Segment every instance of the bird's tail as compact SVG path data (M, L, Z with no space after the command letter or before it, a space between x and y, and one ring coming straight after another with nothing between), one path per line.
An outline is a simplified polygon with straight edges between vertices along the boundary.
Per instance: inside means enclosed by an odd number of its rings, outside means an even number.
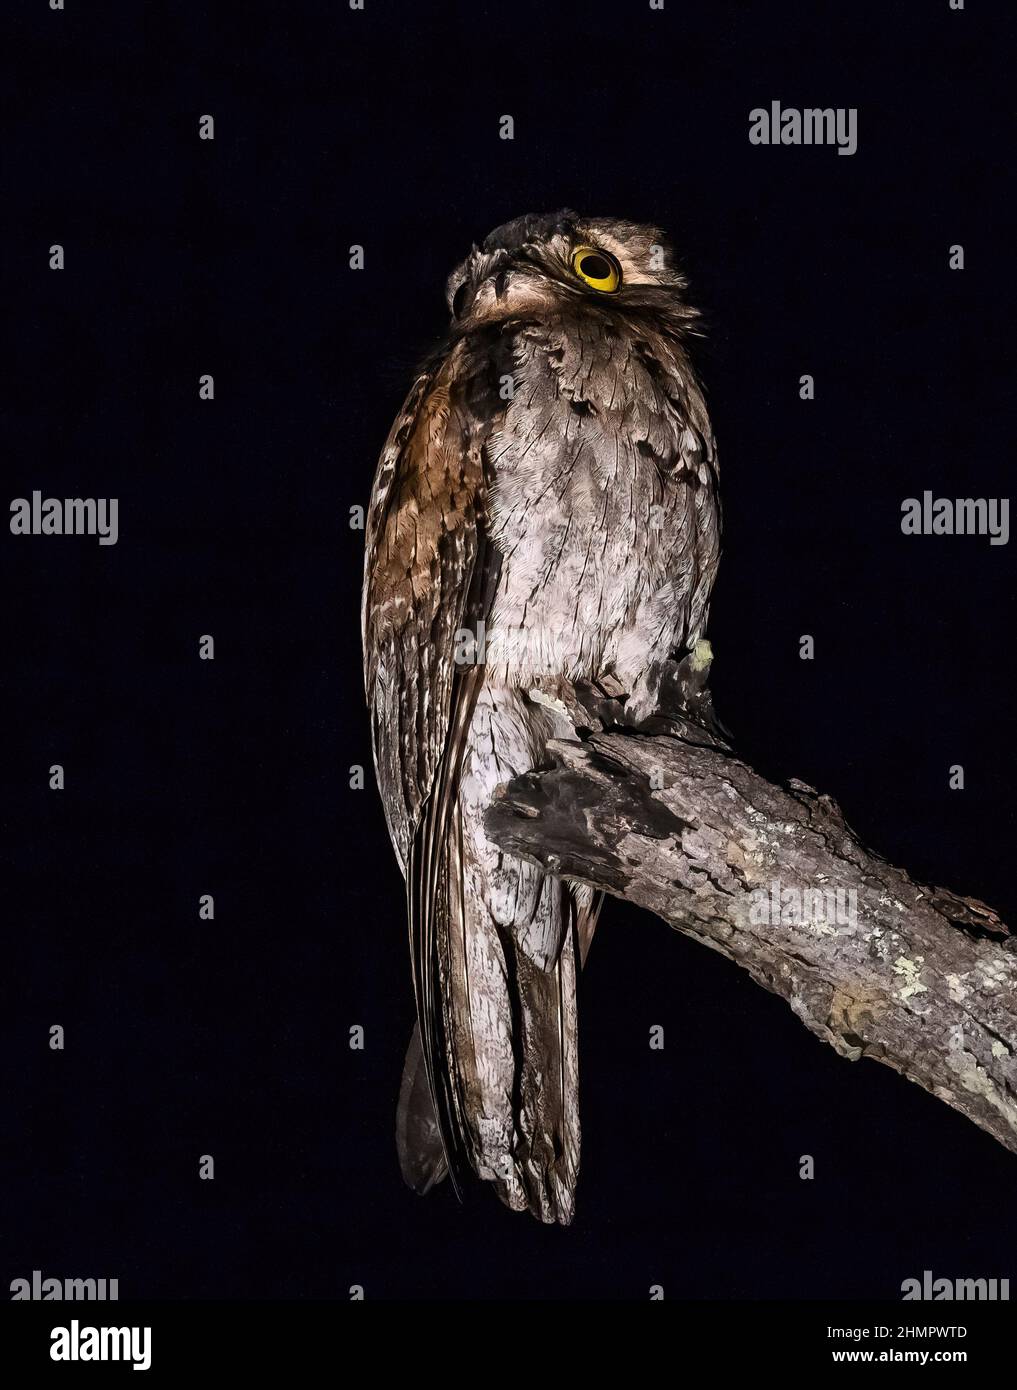
M543 717L517 692L484 688L478 692L440 771L413 844L407 875L410 931L418 1025L407 1056L397 1122L400 1159L404 1177L416 1190L427 1190L448 1170L458 1190L469 1171L492 1184L509 1208L528 1209L545 1222L571 1222L580 1155L576 989L577 963L585 954L598 910L591 890L553 878L534 865L503 854L485 835L482 816L498 784L541 761L547 732Z
M546 969L531 959L512 936L502 933L514 1039L515 1064L511 1108L515 1139L514 1166L509 1180L497 1182L498 1196L513 1209L527 1208L543 1221L569 1224L573 1218L580 1157L576 988L576 941L569 888L554 879L545 879L546 889L558 898L564 926L562 944L556 960Z
M559 922L560 947L551 961L534 961L511 927L498 924L464 865L459 817L445 852L446 890L434 896L426 959L418 961L418 978L433 982L418 991L418 1020L407 1052L397 1114L397 1142L403 1178L417 1191L426 1192L451 1169L457 1188L467 1170L492 1183L503 1202L516 1211L528 1209L545 1222L569 1223L573 1216L580 1147L576 994L578 941L576 890L550 877L542 880L540 895L542 914Z

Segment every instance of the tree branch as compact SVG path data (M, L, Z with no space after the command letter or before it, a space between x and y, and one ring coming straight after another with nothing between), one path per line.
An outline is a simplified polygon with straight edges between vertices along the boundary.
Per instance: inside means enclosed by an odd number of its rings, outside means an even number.
M779 789L731 755L704 688L710 656L707 644L662 675L662 715L626 729L624 707L602 688L547 687L537 696L550 708L564 708L586 738L557 739L551 746L555 767L517 778L501 789L486 818L488 833L502 849L636 903L748 970L757 983L783 997L806 1026L845 1058L881 1060L952 1106L1017 1153L1017 944L992 910L976 900L922 885L863 846L846 824L836 803L797 780Z

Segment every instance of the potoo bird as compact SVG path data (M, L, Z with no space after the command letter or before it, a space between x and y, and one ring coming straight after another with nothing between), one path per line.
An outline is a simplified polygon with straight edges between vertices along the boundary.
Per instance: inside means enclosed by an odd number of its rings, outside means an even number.
M654 228L565 212L517 218L493 231L448 278L446 293L451 319L446 340L420 371L384 445L374 482L367 526L362 619L366 684L376 769L391 838L405 878L417 1021L408 1050L397 1112L397 1143L403 1176L421 1192L449 1173L457 1190L469 1171L492 1184L508 1207L566 1224L573 1218L579 1152L576 978L592 937L600 901L591 889L503 853L485 834L484 813L500 783L549 763L548 739L578 736L559 693L571 682L609 683L634 719L652 712L660 663L702 636L719 552L717 465L710 421L686 348L697 319L661 233Z

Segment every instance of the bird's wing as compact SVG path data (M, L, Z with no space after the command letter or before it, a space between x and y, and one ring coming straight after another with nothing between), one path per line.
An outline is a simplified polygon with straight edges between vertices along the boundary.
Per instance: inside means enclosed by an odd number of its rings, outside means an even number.
M406 878L410 939L421 1048L452 1180L465 1168L464 1124L455 1083L447 1068L436 934L445 908L440 896L450 891L445 852L466 734L483 673L482 663L456 663L457 632L476 632L489 611L497 578L497 558L486 538L487 479L482 428L474 412L461 409L449 398L455 371L455 352L443 364L417 379L384 447L377 471L367 525L363 614L366 694L370 706L375 764L390 833Z
M445 366L419 375L394 423L379 460L367 519L362 614L366 695L371 714L376 770L393 843L405 873L412 839L445 752L451 717L470 667L455 664L455 634L484 616L476 610L474 583L483 569L485 545L482 518L487 500L481 440L469 443L463 437L472 424L450 405L448 382L451 372Z

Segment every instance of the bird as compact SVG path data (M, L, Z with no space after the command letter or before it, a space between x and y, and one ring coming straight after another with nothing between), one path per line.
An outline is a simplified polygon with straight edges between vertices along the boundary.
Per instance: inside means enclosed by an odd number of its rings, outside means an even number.
M596 927L601 898L591 887L502 852L485 834L484 814L502 783L552 764L551 740L582 735L561 692L587 681L618 692L629 720L645 719L655 707L662 664L703 641L722 531L712 424L690 354L700 323L668 241L657 227L563 210L508 220L478 244L447 279L448 331L420 367L379 457L366 519L362 625L365 682L375 768L389 833L404 879L416 1020L407 1049L396 1114L396 1139L402 1178L421 1194L448 1176L458 1195L475 1179L491 1184L505 1206L563 1226L573 1222L580 1157L577 980Z

